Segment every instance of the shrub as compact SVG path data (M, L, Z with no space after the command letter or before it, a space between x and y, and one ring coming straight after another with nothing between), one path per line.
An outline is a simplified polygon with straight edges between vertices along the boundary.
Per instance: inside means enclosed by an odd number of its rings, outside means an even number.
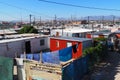
M27 33L38 33L38 30L36 29L32 26L25 25L27 26L23 26L23 27L19 32L20 34Z

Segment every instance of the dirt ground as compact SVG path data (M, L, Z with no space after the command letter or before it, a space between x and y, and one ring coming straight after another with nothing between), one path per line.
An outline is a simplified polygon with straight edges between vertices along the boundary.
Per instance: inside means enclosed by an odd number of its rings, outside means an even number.
M120 53L114 52L109 52L108 56L105 61L100 63L100 64L95 66L93 70L94 71L89 72L88 74L83 77L83 80L120 80Z

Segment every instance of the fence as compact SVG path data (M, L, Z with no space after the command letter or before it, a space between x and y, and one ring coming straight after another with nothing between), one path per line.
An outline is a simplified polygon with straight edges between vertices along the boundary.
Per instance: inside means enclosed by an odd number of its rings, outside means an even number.
M0 57L0 80L13 80L13 59L2 57Z
M88 65L89 59L89 55L87 55L87 56L79 58L80 59L75 60L70 64L67 66L63 68L62 69L62 80L81 80L84 75L88 72L89 64Z

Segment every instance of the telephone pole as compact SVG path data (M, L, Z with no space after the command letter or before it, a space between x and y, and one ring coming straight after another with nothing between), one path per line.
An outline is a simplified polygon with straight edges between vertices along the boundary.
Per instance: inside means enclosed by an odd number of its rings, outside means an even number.
M57 20L56 22L57 16L55 14L54 26L57 27Z
M31 19L32 15L31 14L29 15L30 21L30 27L31 25Z
M115 16L113 16L113 26L115 23Z
M103 25L104 27L104 16L102 16L102 22L101 22Z
M35 25L36 21L35 23L36 19L34 16L34 20L33 24Z
M89 28L90 20L90 16L88 16L88 26Z
M40 20L39 23L41 27L41 15L40 17Z

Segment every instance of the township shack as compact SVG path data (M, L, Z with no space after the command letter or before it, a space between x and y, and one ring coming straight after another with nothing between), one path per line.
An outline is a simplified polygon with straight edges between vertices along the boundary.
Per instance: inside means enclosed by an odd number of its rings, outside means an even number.
M72 58L80 58L78 57L82 56L82 54L83 50L91 46L92 46L92 39L84 38L79 38L73 37L75 38L71 37L50 37L50 49L51 51L60 50L64 48L66 48L72 46L73 46L72 53Z
M57 29L51 30L50 36L51 35L52 36L56 36L69 37L73 37L86 38L86 34L91 33L94 31L91 29L85 29L77 27L76 28L72 28L64 29Z
M86 34L86 38L108 38L108 36L112 33L108 30L104 30L102 31L91 33Z
M32 36L30 37L21 37L17 38L7 39L0 40L0 56L8 57L11 58L15 58L17 55L19 57L21 53L22 55L25 51L27 53L25 54L30 53L40 52L40 50L48 49L49 48L48 37L40 36Z

